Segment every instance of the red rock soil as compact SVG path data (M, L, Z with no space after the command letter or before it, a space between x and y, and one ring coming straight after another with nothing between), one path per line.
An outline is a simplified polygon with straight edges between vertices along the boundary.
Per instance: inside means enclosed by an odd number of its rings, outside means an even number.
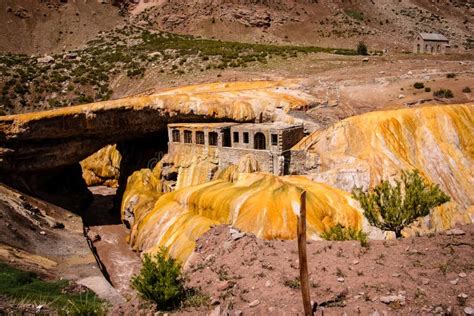
M370 241L368 247L362 247L357 241L312 241L307 244L312 299L320 305L317 315L368 315L377 312L381 315L432 315L464 315L465 311L474 306L474 225L459 227L464 235L449 235L442 233L436 235L389 241ZM295 315L303 313L300 289L289 287L299 274L296 241L263 241L249 234L238 240L233 240L227 226L217 226L198 239L196 251L187 266L189 286L199 288L210 296L215 305L199 309L182 310L178 313L205 314L210 311L239 315L239 310L245 315ZM382 302L385 296L394 296L396 301L388 304Z
M378 315L407 315L465 315L464 309L474 308L474 225L459 227L463 235L448 235L444 233L407 239L386 241L370 241L368 247L362 247L358 241L311 241L307 243L309 272L312 300L318 303L317 315ZM299 267L296 241L280 240L265 241L249 234L237 239L233 237L228 226L215 226L198 240L195 251L185 267L189 287L197 289L210 297L208 305L197 308L186 308L174 312L178 314L205 315L209 314L248 315L303 315L301 294L298 283ZM112 189L104 187L90 188L96 197L94 205L90 209L94 222L89 222L90 237L100 236L94 243L100 258L106 267L116 288L129 299L126 303L112 307L109 313L113 315L153 315L155 311L150 303L142 302L129 286L130 277L139 271L140 263L139 256L131 250L125 240L127 233L126 228L118 222L111 221L103 211L111 207ZM393 299L391 303L383 303L383 299Z

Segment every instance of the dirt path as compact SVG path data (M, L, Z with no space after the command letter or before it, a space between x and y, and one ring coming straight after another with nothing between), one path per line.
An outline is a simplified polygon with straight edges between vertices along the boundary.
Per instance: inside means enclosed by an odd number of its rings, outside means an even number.
M133 275L138 273L141 263L140 259L137 253L133 252L126 240L128 232L124 225L121 224L119 214L110 212L113 205L113 199L115 195L115 189L101 186L89 188L94 195L94 201L84 216L84 222L89 228L89 236L93 242L100 260L105 267L110 277L110 280L119 293L128 298L132 293L130 286L130 279Z

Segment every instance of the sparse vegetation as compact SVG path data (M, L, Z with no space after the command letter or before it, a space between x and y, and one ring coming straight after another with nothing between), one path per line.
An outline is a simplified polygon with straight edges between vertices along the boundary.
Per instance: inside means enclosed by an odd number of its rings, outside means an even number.
M429 87L425 87L424 91L427 92L431 92L431 88Z
M186 295L184 300L182 304L183 307L195 307L206 306L210 304L210 297L206 294L201 292L201 291L194 289L190 289L186 291Z
M354 188L352 192L352 196L359 201L370 224L384 230L394 231L397 237L401 237L401 232L403 228L409 225L418 218L424 216L428 215L431 209L449 201L450 197L441 190L438 185L431 184L421 177L418 171L402 171L401 180L394 180L394 185L387 180L381 181L373 190L365 191L361 188Z
M180 264L173 258L168 256L166 248L162 248L154 255L145 254L142 267L140 273L132 278L132 286L143 298L155 302L158 310L171 310L177 307L183 302L186 297L185 283Z
M301 285L300 280L298 277L293 279L287 280L285 280L284 283L285 286L294 289L299 289Z
M308 46L283 46L234 42L204 39L196 37L149 30L143 27L125 26L99 35L96 39L89 42L85 48L62 55L51 55L53 61L49 63L39 62L36 57L14 54L0 54L0 68L4 77L0 84L1 90L0 107L7 113L30 111L37 107L58 107L97 101L108 100L112 94L110 83L113 78L120 74L126 74L130 80L135 80L144 76L149 69L155 69L159 73L178 76L195 71L222 70L229 68L241 68L259 64L265 64L275 58L289 59L297 57L302 54L321 52L349 55L356 55L356 50L324 48ZM51 98L55 101L48 102Z
M462 92L465 93L471 93L471 91L470 87L465 86L467 87L463 88Z
M456 76L456 74L454 73L449 73L445 76L450 79L457 77Z
M354 19L359 21L363 21L364 19L364 14L361 12L356 10L348 9L349 10L345 10L345 14L350 17Z
M440 89L435 91L434 90L433 95L434 97L445 98L453 98L454 96L453 92L449 89Z
M414 86L415 89L423 89L425 87L424 84L424 83L419 82L415 82L413 86Z
M42 281L35 273L22 271L6 264L0 262L0 294L18 302L27 302L31 304L43 304L48 306L48 308L57 310L60 314L75 315L105 315L106 311L105 307L102 301L98 298L90 290L85 290L80 293L68 293L68 287L71 283L67 280L51 281Z
M360 230L357 230L351 227L345 227L341 224L337 224L329 230L321 234L321 237L326 240L340 241L349 240L357 240L361 242L361 246L368 246L368 239L367 234Z
M368 50L367 45L363 42L359 42L357 47L357 51L358 55L368 55Z

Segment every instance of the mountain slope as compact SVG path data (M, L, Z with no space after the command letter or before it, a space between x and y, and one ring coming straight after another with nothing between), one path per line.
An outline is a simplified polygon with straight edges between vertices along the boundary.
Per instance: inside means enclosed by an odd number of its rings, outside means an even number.
M30 54L42 54L67 50L73 50L82 45L102 31L109 30L122 23L123 19L119 14L118 8L108 4L102 4L97 1L77 1L51 0L47 1L15 0L1 0L0 5L0 51Z
M137 20L147 21L151 25L163 30L229 40L241 40L255 42L315 44L323 46L338 47L351 47L361 40L365 40L375 49L391 48L400 50L412 48L411 39L416 32L441 32L450 38L454 46L463 47L473 32L473 19L474 5L472 0L465 1L461 0L442 1L416 0L390 1L386 0L364 0L340 1L318 0L297 1L281 0L277 1L209 0L194 1L192 4L182 0L160 1L141 1L130 11L137 16Z

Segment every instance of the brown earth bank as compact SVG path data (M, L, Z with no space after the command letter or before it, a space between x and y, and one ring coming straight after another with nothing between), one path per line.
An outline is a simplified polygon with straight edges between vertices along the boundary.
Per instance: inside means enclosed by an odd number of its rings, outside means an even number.
M24 194L1 184L0 189L0 216L2 227L0 231L0 261L12 264L19 268L33 271L50 278L57 278L61 277L73 280L77 280L90 276L101 276L99 269L83 235L83 229L81 217L67 210Z
M466 225L441 233L428 236L386 241L370 241L368 247L363 247L356 241L312 241L307 243L311 298L319 305L317 315L464 315L473 310L474 302L474 225ZM227 226L216 226L199 239L194 253L186 267L189 286L199 289L210 297L210 306L179 310L176 314L211 315L303 315L301 293L297 279L299 275L297 246L296 241L273 240L265 241L248 234L241 238ZM115 315L152 314L154 309L136 299L124 304L115 306L110 313Z
M125 301L120 293L111 286L104 277L98 264L96 257L89 246L83 230L83 220L80 216L65 209L35 198L0 184L0 222L2 227L0 231L0 261L22 270L35 272L42 279L51 280L66 279L72 282L71 289L80 290L86 287L92 290L102 299L113 304ZM41 308L34 304L30 304L27 299L21 301L15 300L0 295L0 315L6 314L32 314L40 312L44 314L58 314L55 310L49 308L45 305ZM107 212L101 206L104 200L98 193L90 211L96 211L95 216L96 220L100 220L102 212ZM117 250L124 252L130 248L123 242L127 247L118 247ZM120 226L125 230L124 226Z

